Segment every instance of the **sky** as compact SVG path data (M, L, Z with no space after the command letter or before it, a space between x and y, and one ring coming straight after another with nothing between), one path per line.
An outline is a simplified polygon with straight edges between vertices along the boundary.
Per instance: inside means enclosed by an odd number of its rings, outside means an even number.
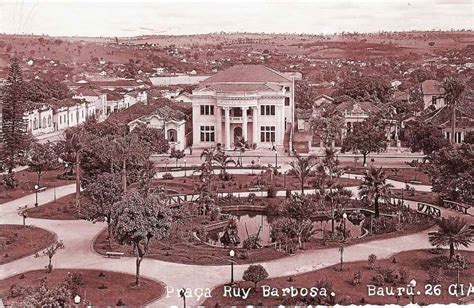
M207 1L189 0L185 1L157 0L153 1L73 0L0 0L0 33L17 34L44 34L54 36L114 36L125 37L141 35L165 34L170 35L207 33L224 31L229 32L303 33L328 34L339 32L367 32L388 31L472 29L474 22L474 0L321 0L306 1L296 0L290 1L268 0L239 1L231 0Z

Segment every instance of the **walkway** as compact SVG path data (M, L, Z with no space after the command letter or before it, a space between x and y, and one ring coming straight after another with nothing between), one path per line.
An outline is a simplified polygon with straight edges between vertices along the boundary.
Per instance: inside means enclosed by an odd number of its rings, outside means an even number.
M122 272L134 275L135 271L135 258L109 259L94 252L91 246L94 238L106 225L102 223L94 223L77 220L72 221L37 219L28 218L26 223L54 232L65 244L66 248L60 251L53 259L54 268L72 268L101 269ZM145 277L162 281L168 286L175 288L212 288L229 281L230 272L228 266L210 266L188 265L173 263L150 259L145 259L142 263L142 272ZM303 251L295 255L272 261L262 263L271 277L290 275L306 272L336 264L340 258L338 248ZM401 237L368 242L346 247L344 258L346 262L365 260L371 252L381 259L403 251L415 249L430 248L427 235L427 230L419 233ZM19 273L36 269L42 269L48 263L44 257L38 259L30 256L3 265L0 274L0 280ZM16 214L18 207L26 205L33 206L36 195L32 194L10 202L0 206L0 224L22 224L22 218ZM167 307L181 304L181 300L176 293L169 297L164 297L149 305L155 307ZM73 184L56 188L56 195L58 199L74 192L75 186ZM39 194L39 202L40 206L54 200L53 188ZM248 265L235 265L235 276L239 280ZM195 305L204 300L195 297L186 299L189 305ZM442 209L442 216L462 215L453 211ZM472 220L472 216L462 216ZM469 250L474 250L473 246Z

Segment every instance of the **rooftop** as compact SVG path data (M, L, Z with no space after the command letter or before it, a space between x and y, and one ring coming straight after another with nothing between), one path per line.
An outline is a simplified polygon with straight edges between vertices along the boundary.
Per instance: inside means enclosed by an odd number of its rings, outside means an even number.
M225 70L221 71L214 75L206 79L200 83L201 85L217 83L265 83L269 82L278 83L286 83L291 81L291 78L283 73L279 72L268 67L263 65L236 65Z
M422 84L422 91L424 95L440 95L444 94L444 90L441 83L435 80L425 80Z

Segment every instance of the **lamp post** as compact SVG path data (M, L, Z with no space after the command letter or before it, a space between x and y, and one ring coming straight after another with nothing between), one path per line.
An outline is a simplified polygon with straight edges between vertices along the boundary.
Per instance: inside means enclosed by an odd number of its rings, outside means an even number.
M66 173L66 182L68 186L68 180L69 176L67 168L69 167L69 164L67 163L65 163Z
M39 206L38 205L38 193L39 185L36 184L34 187L35 189L35 207Z
M81 301L81 297L77 294L78 295L75 295L73 300L76 307L78 307Z
M234 268L233 268L235 260L234 262L235 251L232 248L229 252L231 268L231 280L230 285L233 286L234 284Z
M180 293L180 295L183 299L183 308L186 308L186 293L184 289L185 288L181 289L179 295Z
M343 213L342 218L343 216L343 238L345 242L346 239L346 225L347 213Z
M415 288L417 283L415 279L412 279L409 284L410 287L411 285L412 290L412 294L411 303L414 304L415 304Z
M184 160L184 177L186 177L187 176L186 171L186 164L187 162L185 158Z

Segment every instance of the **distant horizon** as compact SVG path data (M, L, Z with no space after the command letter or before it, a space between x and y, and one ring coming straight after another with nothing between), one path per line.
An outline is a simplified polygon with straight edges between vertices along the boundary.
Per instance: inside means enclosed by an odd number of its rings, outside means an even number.
M177 36L213 34L222 32L230 33L318 35L332 35L343 32L360 33L430 31L472 30L473 20L473 5L471 0L407 0L403 1L391 0L382 1L372 0L358 0L308 1L297 0L290 2L275 0L236 1L224 0L217 2L190 0L172 1L166 0L131 2L104 0L97 2L90 0L29 0L21 1L3 0L0 4L0 33L22 35L31 35L59 37L110 38L116 37L127 38L156 35Z

